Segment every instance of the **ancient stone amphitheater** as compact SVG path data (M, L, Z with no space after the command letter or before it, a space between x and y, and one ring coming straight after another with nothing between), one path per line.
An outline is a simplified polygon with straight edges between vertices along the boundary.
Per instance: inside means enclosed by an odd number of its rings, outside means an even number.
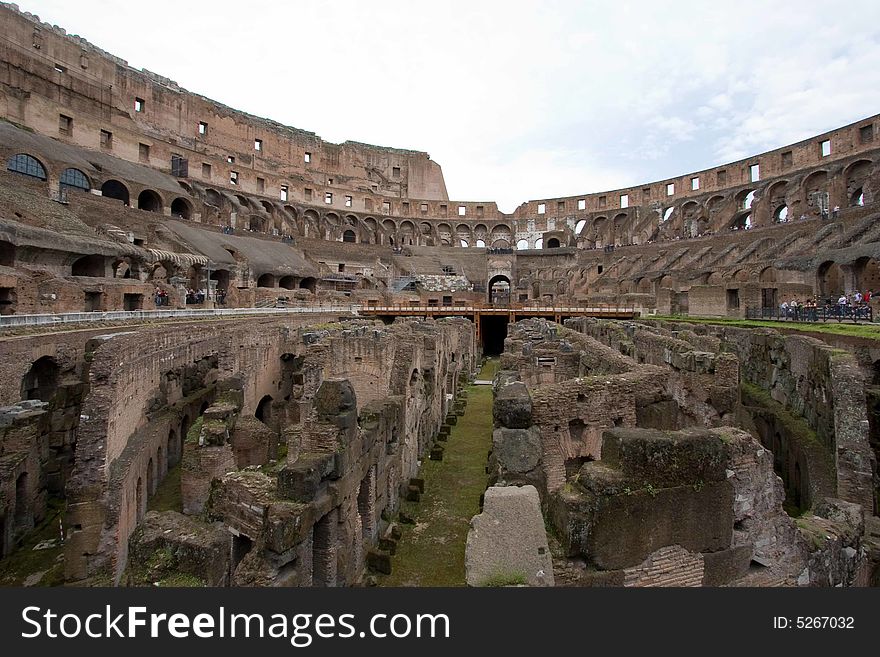
M524 202L509 215L490 201L450 201L440 166L424 152L350 142L332 144L307 131L249 115L188 91L4 2L0 55L0 382L0 584L329 586L428 582L465 585L647 586L662 585L844 586L877 584L880 553L876 456L880 443L880 330L820 330L793 323L759 328L745 318L776 314L781 304L880 288L880 115L748 159L625 189ZM464 509L457 518L437 516L436 505ZM419 541L436 529L435 543L419 553Z

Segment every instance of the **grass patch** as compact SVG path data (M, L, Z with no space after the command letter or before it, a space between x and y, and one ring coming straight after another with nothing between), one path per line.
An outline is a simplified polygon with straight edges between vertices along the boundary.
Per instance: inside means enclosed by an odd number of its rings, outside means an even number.
M402 502L401 509L416 520L416 525L401 525L403 535L392 561L392 575L378 577L381 586L418 586L422 587L465 586L465 544L471 518L480 512L479 500L489 481L485 471L488 451L491 447L493 394L491 386L469 386L466 412L452 428L442 461L424 460L419 474L425 481L425 492L418 504ZM491 378L497 366L497 360L491 360L483 365L479 378Z
M147 510L160 512L167 511L176 511L182 513L181 472L182 469L180 463L168 472L157 488L155 493L148 501Z
M527 581L525 574L518 572L513 573L498 573L488 578L479 585L483 587L499 587L525 585Z
M747 328L771 328L782 332L789 331L798 332L831 334L880 340L880 326L871 323L847 324L834 321L824 322L797 322L741 319L733 318L688 317L658 315L642 317L646 319L699 324L706 324Z
M65 506L64 502L59 500L50 500L46 518L23 541L22 545L13 553L0 561L0 586L60 586L64 584L64 562L63 558L64 548L60 542L54 547L41 550L33 550L34 546L44 541L55 540L60 538L59 518L63 517Z
M496 358L489 358L484 361L480 371L476 378L480 380L493 380L500 367L500 360Z

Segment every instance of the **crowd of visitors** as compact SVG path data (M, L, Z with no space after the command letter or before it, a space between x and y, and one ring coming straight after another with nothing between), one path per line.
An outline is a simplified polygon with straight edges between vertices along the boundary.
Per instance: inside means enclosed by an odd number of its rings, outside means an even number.
M780 305L780 318L795 321L816 321L830 318L835 319L870 319L872 314L870 304L875 293L869 289L864 292L856 291L850 294L842 293L838 296L821 299L808 298L802 301L796 298L790 300L784 300Z

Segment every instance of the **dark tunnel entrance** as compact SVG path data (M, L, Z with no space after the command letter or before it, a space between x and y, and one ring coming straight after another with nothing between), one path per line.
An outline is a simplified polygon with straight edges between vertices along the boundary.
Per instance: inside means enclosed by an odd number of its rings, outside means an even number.
M480 317L480 331L482 347L484 356L500 356L504 349L504 341L507 335L509 319L507 315L501 316L493 316L489 315Z

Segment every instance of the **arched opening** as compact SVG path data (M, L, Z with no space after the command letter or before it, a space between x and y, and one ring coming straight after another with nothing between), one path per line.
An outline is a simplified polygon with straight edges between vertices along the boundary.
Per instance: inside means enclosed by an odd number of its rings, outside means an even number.
M145 189L138 195L138 209L155 213L162 213L162 201L158 194L154 191L149 189Z
M270 202L265 200L261 200L260 203L265 212L270 215L274 214L274 206Z
M867 290L880 290L880 263L873 258L867 257L863 257L856 260L854 269L856 279L855 284L857 289L863 292Z
M205 193L206 197L206 204L213 206L219 209L222 207L222 198L221 194L217 191L213 189L207 189Z
M25 400L38 400L50 402L57 392L60 378L60 369L55 359L49 356L43 356L35 361L22 379L21 386L21 398Z
M580 219L575 226L575 234L579 236L583 231L587 224L587 219Z
M789 210L787 205L780 205L774 212L773 217L775 223L786 223L788 219Z
M749 230L752 226L751 212L750 213L742 214L736 217L731 221L730 228L733 230Z
M155 492L156 481L155 470L154 471L155 466L154 462L151 457L148 462L147 469L147 492L148 496L152 496Z
M460 239L459 242L460 247L464 248L468 248L470 246L469 245L468 241L464 239Z
M83 172L78 169L72 168L65 169L60 178L59 185L62 188L72 188L84 191L89 191L91 187L89 179Z
M177 432L173 428L169 430L166 447L167 469L171 469L176 466L180 459L181 447Z
M122 201L124 205L128 206L130 203L130 195L126 186L122 183L120 181L111 179L104 182L100 189L103 197L111 198L117 200Z
M509 277L502 275L496 275L489 280L488 289L489 296L488 301L493 304L498 305L505 305L509 304L511 287Z
M15 503L14 522L15 526L30 525L28 497L28 486L29 480L27 472L23 472L16 477L15 492ZM0 539L6 538L1 536Z
M348 243L356 243L356 233L352 230L346 230L343 234L342 241Z
M255 418L262 422L268 426L272 427L272 404L273 398L269 395L267 395L262 398L258 404L254 414Z
M485 241L481 239L477 239L475 244L476 248L484 248L486 247L486 243Z
M72 264L71 273L73 276L96 277L104 277L106 273L105 257L98 255L88 255L78 259Z
M299 289L306 289L314 293L316 292L317 280L313 277L306 277L301 280L299 284Z
M674 207L668 207L670 208L666 208L664 212L662 217L661 222L662 223L668 222L672 215L675 209Z
M864 206L864 194L862 188L857 188L850 197L850 207L857 207Z
M180 197L174 199L171 206L171 215L177 217L189 220L192 216L192 207L188 200Z
M136 493L135 495L136 511L135 515L138 522L140 521L143 515L144 507L143 482L141 477L138 477L136 484Z
M547 244L547 248L550 249L560 248L560 243L559 239L555 238L552 238L548 239Z
M248 229L253 232L266 232L266 222L264 218L256 215L251 215L248 219Z
M534 248L537 249L542 249L543 247L543 238L539 238L535 241L535 245Z
M279 287L284 288L282 289L292 290L296 289L296 281L294 276L288 275L280 278L279 283Z
M273 274L269 273L265 273L258 278L257 283L258 287L268 288L272 288L276 287L275 278Z
M842 272L838 264L832 261L826 261L820 265L817 273L818 283L818 287L821 296L836 299L836 297L844 292Z
M14 267L16 252L16 248L12 243L5 241L0 241L0 266Z
M529 246L528 245L528 241L524 239L521 239L517 241L516 246L517 250L528 250Z
M20 153L12 156L7 160L7 170L13 172L32 177L45 181L47 177L45 168L42 163L32 156L27 154Z
M214 300L220 304L225 304L226 296L229 287L230 279L230 271L221 268L220 270L212 271L209 279L214 282Z

